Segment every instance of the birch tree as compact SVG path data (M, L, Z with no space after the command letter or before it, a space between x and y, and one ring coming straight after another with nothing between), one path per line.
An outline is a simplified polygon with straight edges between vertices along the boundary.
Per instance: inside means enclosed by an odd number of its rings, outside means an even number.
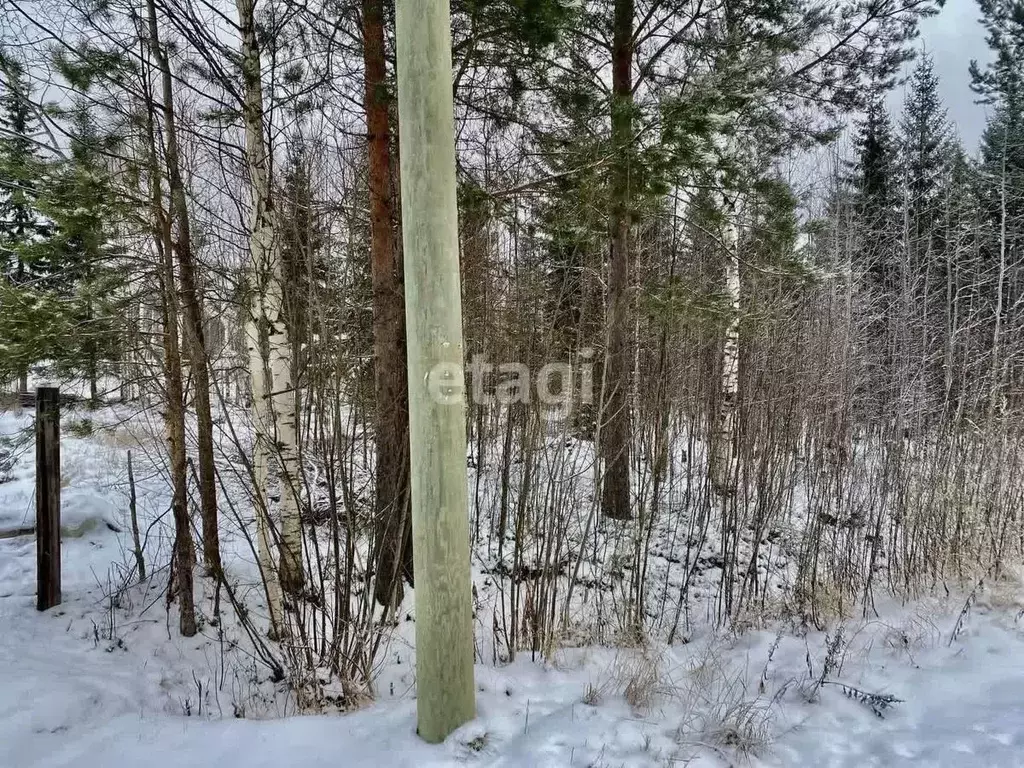
M264 549L268 549L274 536L279 549L278 573L282 589L291 594L300 593L304 583L301 523L298 494L299 470L297 417L298 390L292 381L291 346L284 314L282 245L271 187L269 146L265 135L261 60L255 20L255 0L236 0L241 38L242 110L251 199L250 238L250 315L248 336L255 428L254 462L260 499L256 506L266 508L265 500L268 458L275 453L278 458L278 482L280 490L281 527L277 536L266 512L262 523L264 529L260 536Z

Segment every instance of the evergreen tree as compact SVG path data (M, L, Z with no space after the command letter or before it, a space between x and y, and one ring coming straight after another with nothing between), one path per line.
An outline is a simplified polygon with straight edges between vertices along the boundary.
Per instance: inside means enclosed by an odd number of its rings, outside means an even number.
M1024 220L1024 195L1020 194L1024 180L1024 2L1020 0L978 0L982 16L981 22L987 32L986 40L993 54L991 62L983 67L976 61L971 62L972 89L979 95L982 102L994 107L981 140L979 187L979 197L993 232L988 248L1012 250L1021 237Z
M1020 0L978 0L982 16L981 22L987 32L986 40L993 54L992 62L983 67L976 61L971 62L972 89L981 96L981 101L995 107L981 139L981 155L983 183L988 191L982 193L985 209L993 221L999 217L1003 201L1001 192L1003 176L1019 182L1024 171L1024 65L1024 3ZM1007 199L1007 219L1015 219L1020 212L1019 201ZM1005 188L1011 190L1022 188L1016 183L1006 183Z
M927 360L924 382L931 390L936 402L941 402L945 387L941 367L944 356L946 327L944 307L948 285L948 266L945 256L939 220L949 175L951 128L938 91L939 82L930 56L924 53L913 72L899 127L900 170L902 177L905 221L901 224L906 238L905 249L906 287L909 341L917 347L916 359Z
M316 208L310 172L310 149L306 141L300 134L289 140L282 177L282 185L278 196L282 226L283 294L284 313L288 324L293 351L294 378L301 381L310 362L305 357L305 349L312 339L320 336L326 331L319 327L317 313L311 311L311 306L321 306L322 287L326 282L326 267L322 250L325 242L325 227Z
M49 359L64 374L84 374L90 383L90 399L96 401L101 362L117 358L121 317L122 276L118 268L113 227L126 216L104 162L117 138L102 134L84 107L77 107L69 113L70 157L45 162L39 177L34 204L49 223L47 236L22 243L18 251L25 263L36 266L40 275L29 283L8 285L3 312L13 348L12 354L23 365Z
M977 170L958 139L952 138L944 149L944 164L949 170L940 194L936 254L940 266L936 285L943 323L941 363L942 404L949 414L954 413L964 389L964 382L953 373L966 369L965 352L980 330L975 323L969 328L960 327L973 307L980 305L979 288L984 282L982 275L985 270L980 262L978 244L979 222L982 210L978 196Z
M28 366L34 361L28 351L30 339L46 324L40 324L53 309L30 294L18 294L19 287L29 285L48 271L46 263L30 257L30 246L49 236L52 228L39 211L37 202L39 177L43 165L33 137L39 126L30 102L31 86L21 63L0 52L0 71L5 82L0 102L0 290L3 294L2 322L7 331L6 364L0 364L0 379L17 375L20 391L27 391ZM24 315L18 317L19 307Z
M984 225L980 242L981 259L979 281L991 315L991 325L988 331L991 364L990 415L998 400L997 392L1006 381L1006 373L1021 363L1009 360L1004 353L1007 338L1024 336L1024 328L1015 309L1024 299L1021 289L1024 266L1021 257L1024 252L1024 2L1020 0L979 0L983 26L987 32L986 40L993 54L990 63L983 67L976 61L971 62L972 87L984 103L994 107L982 138L977 188Z
M872 0L843 2L826 12L795 0L767 3L733 0L707 8L683 2L665 2L654 12L641 4L625 0L607 4L582 4L543 70L539 89L550 95L550 114L545 113L539 154L554 176L599 181L592 209L602 214L607 248L605 362L601 403L608 422L601 427L605 459L602 508L612 518L629 518L629 468L631 372L636 343L628 297L635 277L635 236L672 186L716 187L729 195L731 209L724 218L735 224L739 205L755 183L757 172L794 147L819 142L828 135L839 112L864 105L867 81L881 89L890 85L908 56L919 18L936 10L932 3L877 3ZM822 51L821 40L844 41Z
M30 102L31 86L20 62L4 58L2 62L5 82L3 94L0 98L0 273L13 282L22 283L38 272L41 266L26 263L23 246L48 235L49 228L39 213L36 206L38 175L41 163L32 135L38 127Z
M865 118L860 124L855 141L856 155L853 179L855 202L861 236L857 264L867 275L872 286L890 296L897 290L900 280L898 251L894 246L902 227L900 220L901 206L896 146L890 119L879 97L869 105Z
M905 343L905 319L901 303L905 273L905 251L903 247L903 216L897 148L889 116L879 96L869 106L855 138L856 157L852 177L852 198L856 243L851 256L856 292L867 319L862 329L865 358L871 372L863 379L857 401L868 410L861 415L874 420L884 411L884 405L900 394L900 381L896 368L901 344Z
M1024 97L1024 2L1020 0L978 0L981 17L981 22L987 33L986 41L993 54L992 61L983 67L977 60L971 60L970 69L973 90L980 95L985 103L1000 104L1008 108L1010 114L1018 114L1021 101Z
M938 92L939 81L930 55L924 54L913 71L910 88L900 125L901 164L904 176L911 227L910 238L917 239L926 237L936 218L943 182L947 174L947 145L950 140L951 131L946 112Z

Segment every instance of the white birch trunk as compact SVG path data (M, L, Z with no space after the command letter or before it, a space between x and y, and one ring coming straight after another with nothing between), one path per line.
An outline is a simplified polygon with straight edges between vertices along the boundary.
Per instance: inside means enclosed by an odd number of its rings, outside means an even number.
M267 492L270 452L269 437L272 433L271 417L266 396L267 384L267 365L261 350L264 346L261 340L258 322L254 319L260 316L258 295L254 289L254 296L250 310L251 317L245 326L251 373L253 434L253 468L255 488L254 506L257 524L258 563L266 590L269 622L269 636L275 639L281 636L283 609L283 600L274 553L274 543L280 536L269 516L269 501Z
M284 317L282 291L283 280L280 248L275 238L272 243L269 259L272 265L267 288L267 300L264 304L268 326L268 364L272 395L270 399L275 440L279 459L278 476L281 504L280 578L283 586L290 593L299 593L304 583L302 560L302 537L299 492L301 477L298 446L297 410L297 391L292 382L292 347Z
M724 217L722 232L722 241L725 258L723 283L727 304L726 309L728 316L723 342L718 413L714 431L712 463L712 483L717 494L723 498L731 495L734 489L736 463L735 450L736 411L739 391L739 342L741 285L738 249L739 231L736 221L736 200L723 193L721 197L721 212Z
M257 343L257 356L250 354L250 367L254 369L259 356L259 368L251 371L254 399L257 393L256 381L262 377L262 401L269 407L270 417L257 426L256 442L276 447L279 458L279 474L281 521L279 577L283 588L290 593L299 593L303 584L301 522L298 499L299 465L296 424L297 392L291 382L291 348L283 312L282 268L281 247L271 191L267 145L264 139L261 68L254 18L255 0L236 0L242 42L243 116L252 200L252 218L250 238L251 272L253 279L253 321L258 327L257 337L265 334L265 344Z

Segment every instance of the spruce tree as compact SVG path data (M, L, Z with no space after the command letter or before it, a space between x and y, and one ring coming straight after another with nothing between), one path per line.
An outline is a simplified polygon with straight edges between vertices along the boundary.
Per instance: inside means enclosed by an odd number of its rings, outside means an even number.
M18 62L5 60L3 68L5 76L4 91L0 99L0 206L0 271L10 280L20 283L30 278L37 269L27 263L21 247L47 235L49 229L36 207L37 187L36 175L40 172L40 159L32 135L39 127L30 103L31 86L22 66Z
M895 366L900 358L897 347L905 341L902 304L905 256L901 234L903 230L902 196L899 181L897 147L890 120L880 97L873 100L859 126L855 141L856 156L852 181L852 199L857 242L852 256L853 278L868 319L861 339L872 373L864 380L858 401L865 404L867 411L864 416L875 419L884 411L884 406L900 393L900 383Z
M947 265L941 238L939 219L949 172L951 129L938 89L939 82L930 56L924 53L913 71L899 126L899 161L904 201L905 265L906 271L909 324L908 331L917 347L915 359L926 361L923 380L935 396L934 402L941 402L945 385L941 369L945 336L944 309L948 284Z
M21 251L27 264L45 265L45 271L31 283L20 287L22 308L37 305L55 316L40 318L42 310L31 312L37 326L21 336L22 356L30 362L50 360L63 375L83 375L88 380L91 403L97 400L102 363L117 359L122 315L123 277L118 264L119 251L115 242L114 227L127 216L105 162L118 139L101 130L83 104L65 113L69 123L64 129L70 137L69 156L46 162L37 187L36 205L51 227L47 237L23 244Z
M989 64L982 66L976 61L971 62L972 89L979 95L981 102L993 107L981 141L979 185L979 193L986 216L993 230L999 230L1000 234L994 234L989 248L1012 247L1021 236L1021 224L1024 217L1024 197L1019 192L1024 181L1024 2L1020 0L978 0L982 16L981 22L987 32L986 40L993 54Z
M895 247L901 227L900 216L901 211L896 146L890 119L879 97L869 105L866 116L860 124L855 141L856 155L853 179L856 209L860 226L859 266L864 270L874 288L890 295L897 290L899 282L899 256Z
M901 163L905 181L911 228L910 237L917 239L926 237L935 220L943 181L948 171L946 150L952 131L938 91L939 81L930 55L924 53L914 70L900 125Z
M986 40L993 54L987 66L971 61L972 87L983 102L993 107L982 139L977 187L985 226L980 244L983 293L991 313L988 345L991 351L991 396L988 414L993 415L1010 366L1003 351L1006 335L1021 333L1019 316L1015 309L1024 299L1021 289L1022 272L1021 254L1024 249L1024 100L1024 2L1020 0L979 0L981 22L987 33Z
M0 102L0 279L5 301L0 313L8 316L2 321L8 332L7 363L0 376L17 375L21 392L27 389L28 365L33 361L28 349L38 324L28 322L29 317L17 317L17 307L37 315L41 305L24 292L24 288L47 271L47 264L30 258L29 246L49 236L51 227L37 209L38 177L43 166L33 137L39 126L30 102L31 85L21 64L0 52L0 68L5 82Z

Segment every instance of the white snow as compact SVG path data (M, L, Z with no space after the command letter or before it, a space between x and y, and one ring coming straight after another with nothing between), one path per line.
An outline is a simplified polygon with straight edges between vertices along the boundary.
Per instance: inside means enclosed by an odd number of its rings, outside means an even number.
M522 653L512 665L477 664L478 717L439 746L426 745L415 736L415 693L410 654L401 637L392 644L378 684L378 702L350 713L297 717L287 692L247 657L250 651L226 612L220 626L209 623L207 586L197 587L197 604L205 619L196 638L181 639L164 606L166 488L143 448L136 447L140 519L150 532L148 565L158 572L141 585L132 575L125 475L128 438L110 429L80 438L65 431L62 443L64 480L63 605L42 614L34 610L35 547L32 535L1 536L33 524L32 444L15 438L31 425L30 414L0 414L0 435L19 457L0 488L0 768L144 766L148 768L299 766L606 766L953 766L994 768L1024 765L1024 586L1013 574L976 591L961 622L966 592L904 606L879 602L880 617L851 617L842 623L843 642L823 684L819 685L839 623L821 631L791 623L729 631L697 628L674 646L565 648L547 664ZM226 520L225 552L236 575L253 569L233 527ZM900 698L878 716L856 691ZM125 415L103 410L90 415L98 424L113 424ZM259 606L256 590L245 598Z

